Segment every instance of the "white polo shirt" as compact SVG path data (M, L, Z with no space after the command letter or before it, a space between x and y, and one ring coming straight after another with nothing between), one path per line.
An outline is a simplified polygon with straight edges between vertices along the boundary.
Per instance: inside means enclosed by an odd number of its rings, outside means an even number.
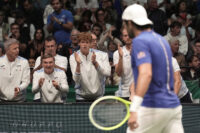
M133 73L132 74L131 59L130 53L126 48L126 46L123 46L122 51L123 49L123 72L120 78L121 78L120 81L118 90L115 93L115 95L121 97L128 97L130 96L130 92L129 89L131 84L134 80ZM116 65L118 64L119 60L119 54L118 50L114 52L113 59L113 64Z

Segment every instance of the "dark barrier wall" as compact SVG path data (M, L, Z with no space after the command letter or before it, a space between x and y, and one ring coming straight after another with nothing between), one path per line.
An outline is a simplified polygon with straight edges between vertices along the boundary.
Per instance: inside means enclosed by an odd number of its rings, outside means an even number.
M33 104L29 103L27 104L23 104L13 105L9 104L5 105L0 105L0 133L103 133L103 131L98 130L91 125L88 118L88 112L89 104L77 104L71 103L63 105L64 104ZM183 105L183 121L185 133L199 133L200 129L200 105ZM126 123L124 126L116 130L109 132L105 133L126 133Z

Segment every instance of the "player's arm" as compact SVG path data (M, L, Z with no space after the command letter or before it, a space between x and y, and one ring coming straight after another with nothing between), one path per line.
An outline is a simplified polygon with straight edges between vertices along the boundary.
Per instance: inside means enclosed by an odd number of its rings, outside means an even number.
M149 87L150 81L151 83L152 75L152 65L149 63L143 63L145 64L141 64L138 68L138 73L139 71L138 76L138 78L136 88L136 93L135 95L143 98L147 91Z
M152 65L149 63L145 63L138 66L138 79L136 85L137 83L136 88L135 92L136 91L135 95L132 100L132 103L130 109L130 117L128 121L128 124L131 130L133 130L138 127L137 120L137 112L143 100L143 98L147 91L152 78Z
M135 86L134 82L132 82L129 89L130 93L130 95L129 100L132 101L133 97L135 94Z
M175 73L174 71L174 92L177 96L179 92L181 87L181 78L180 71L176 71Z

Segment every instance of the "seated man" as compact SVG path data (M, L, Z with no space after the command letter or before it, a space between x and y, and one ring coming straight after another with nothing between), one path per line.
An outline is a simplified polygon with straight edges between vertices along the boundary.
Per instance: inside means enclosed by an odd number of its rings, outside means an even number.
M90 33L80 33L78 36L79 43L80 47L80 51L76 52L70 56L70 65L73 76L73 80L75 81L76 97L76 101L79 102L89 102L93 101L99 97L103 96L104 94L105 84L104 86L105 80L105 76L110 76L111 70L110 63L109 65L108 55L103 52L96 50L90 49L91 41L92 43L92 38Z
M24 102L26 99L26 89L28 86L30 82L30 70L29 65L27 60L19 56L19 41L15 40L17 39L11 38L13 39L8 39L4 44L5 51L6 51L5 55L0 58L0 101L5 102L10 102L8 101L17 102Z
M41 98L41 102L48 102L52 103L63 102L62 97L62 93L65 92L65 93L68 92L69 88L65 72L57 68L55 68L55 60L54 56L48 54L44 54L46 55L42 56L42 67L44 68L35 72L34 71L33 80L33 84L32 89L33 93L36 93L40 92Z

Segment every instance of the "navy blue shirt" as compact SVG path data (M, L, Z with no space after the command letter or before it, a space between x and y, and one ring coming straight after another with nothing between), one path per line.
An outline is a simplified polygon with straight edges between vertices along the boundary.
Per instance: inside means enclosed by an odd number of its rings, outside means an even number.
M132 46L131 59L132 57L132 65L135 82L136 83L137 83L138 71L138 66L145 63L150 63L152 66L152 79L147 92L144 97L143 101L142 106L156 108L171 108L176 107L181 104L177 96L174 92L173 85L174 85L173 78L172 56L171 50L169 45L168 43L163 37L156 33L152 31L146 31L144 32L143 32L138 36L133 39Z

